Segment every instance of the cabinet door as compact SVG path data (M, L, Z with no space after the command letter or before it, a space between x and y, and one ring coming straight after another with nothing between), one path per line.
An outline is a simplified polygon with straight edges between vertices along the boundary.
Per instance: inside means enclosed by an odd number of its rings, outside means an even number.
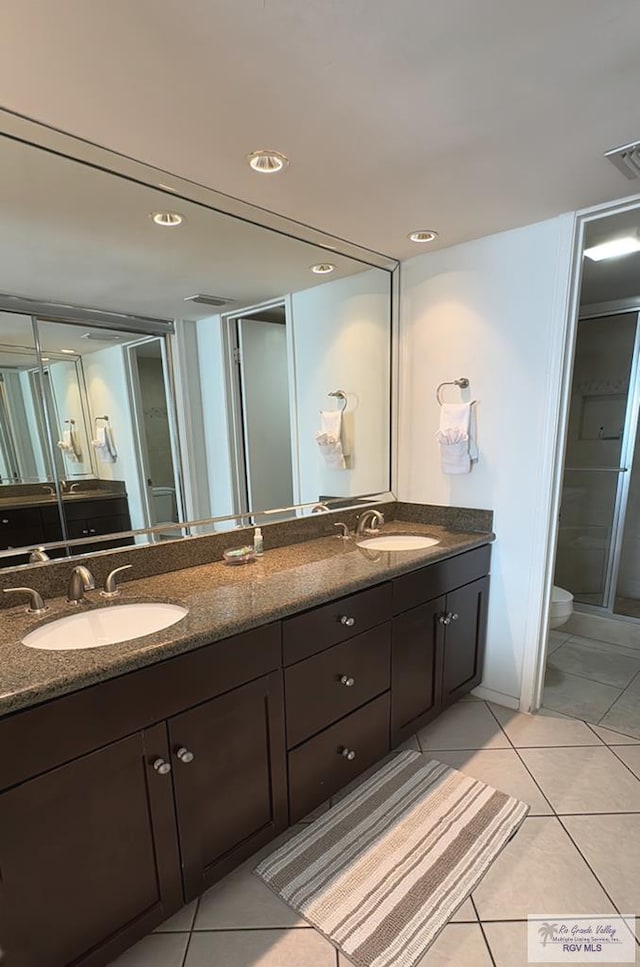
M448 594L446 600L446 609L451 616L451 621L446 627L444 646L443 691L443 707L450 705L462 695L480 683L482 676L485 647L488 603L489 577L484 577Z
M443 626L439 620L444 611L445 597L439 597L393 618L392 641L392 674L391 743L393 747L401 743L439 714L441 709L442 652Z
M182 902L170 775L157 773L152 764L158 757L169 758L165 727L157 726L149 731L137 733L10 789L0 795L0 944L7 957L7 967L75 967L105 964L179 908Z
M279 671L263 677L174 717L169 722L169 730L185 892L187 899L192 899L287 826L282 678Z

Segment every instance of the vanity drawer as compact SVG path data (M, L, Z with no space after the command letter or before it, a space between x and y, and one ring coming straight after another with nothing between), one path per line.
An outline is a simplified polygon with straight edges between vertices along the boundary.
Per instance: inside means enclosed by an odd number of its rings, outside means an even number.
M391 623L385 624L334 646L314 656L285 669L285 688L287 743L289 748L293 747L364 704L390 687Z
M20 508L0 510L0 536L9 532L13 533L35 529L40 530L42 525L42 519L40 509L36 507L30 508Z
M334 601L285 620L283 624L283 664L287 666L319 652L328 647L376 626L388 620L391 615L391 583L385 583Z
M387 692L288 753L290 822L295 823L362 772L382 758L389 750L389 730L390 700ZM343 750L355 753L352 759L343 754Z
M393 614L396 615L480 578L488 574L490 569L491 545L483 546L401 576L393 580Z

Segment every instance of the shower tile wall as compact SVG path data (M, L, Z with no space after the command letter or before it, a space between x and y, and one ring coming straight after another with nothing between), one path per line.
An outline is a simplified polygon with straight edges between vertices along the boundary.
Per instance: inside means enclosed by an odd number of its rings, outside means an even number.
M565 472L558 538L555 583L571 591L580 602L602 605L613 520L618 475L588 469L619 466L622 430L624 425L637 315L633 314L581 321L578 328L565 463Z

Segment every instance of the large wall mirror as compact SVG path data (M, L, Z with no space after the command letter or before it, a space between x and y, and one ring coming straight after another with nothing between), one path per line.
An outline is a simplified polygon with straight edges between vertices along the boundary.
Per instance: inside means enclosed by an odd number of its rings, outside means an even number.
M38 138L25 139L23 128L0 136L3 181L0 263L0 568L27 562L30 548L46 544L50 556L79 553L233 526L240 520L259 522L310 512L316 503L337 507L390 490L391 305L394 262L296 227L264 227L242 214L220 211L214 193L93 148L91 160L74 140L56 135L55 151L37 126L27 126Z

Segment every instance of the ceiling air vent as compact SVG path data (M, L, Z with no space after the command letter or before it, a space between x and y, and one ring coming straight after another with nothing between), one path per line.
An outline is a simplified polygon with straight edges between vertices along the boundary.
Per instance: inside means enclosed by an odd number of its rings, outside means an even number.
M216 307L220 307L225 305L232 304L235 300L227 298L204 294L197 294L185 298L184 301L188 301L199 304Z
M606 151L605 155L628 179L632 180L640 178L640 141Z

